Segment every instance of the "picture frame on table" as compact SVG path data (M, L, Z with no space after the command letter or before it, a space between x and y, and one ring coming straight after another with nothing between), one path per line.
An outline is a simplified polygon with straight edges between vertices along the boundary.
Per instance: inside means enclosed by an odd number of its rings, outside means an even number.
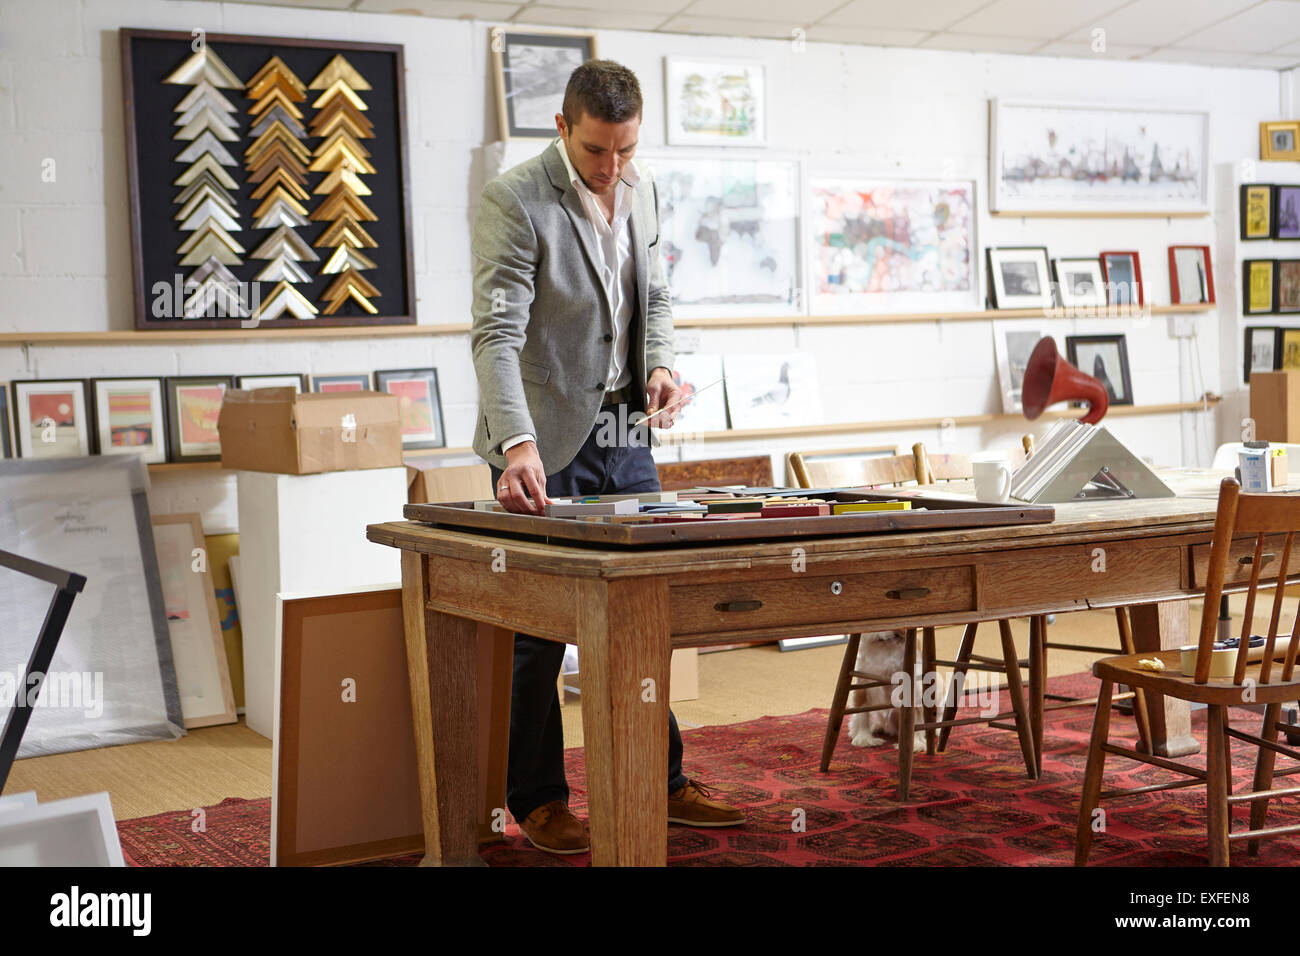
M1253 371L1274 371L1277 366L1278 347L1281 329L1271 326L1254 326L1245 328L1245 345L1244 349L1245 363L1243 379L1248 384Z
M1027 247L986 247L986 254L989 276L989 286L994 309L1050 309L1053 305L1052 286L1049 275L1049 262L1046 246Z
M1274 261L1274 312L1278 314L1293 314L1300 313L1300 259L1280 259Z
M179 376L165 378L165 403L167 418L168 462L196 462L221 460L218 421L221 406L226 392L234 387L233 376Z
M141 454L146 464L161 463L167 460L167 430L164 385L162 377L108 377L92 379L90 383L96 443L100 455Z
M367 372L348 373L312 374L309 377L310 392L369 391L373 389L371 373Z
M15 380L11 382L14 428L18 458L67 458L91 455L95 452L94 433L90 425L90 408L88 384L83 378L58 380Z
M1274 312L1275 297L1274 292L1275 259L1249 259L1242 262L1242 310L1244 315L1270 314Z
M1300 370L1300 328L1289 328L1283 327L1277 329L1277 336L1275 368L1279 370Z
M489 34L493 59L500 139L522 138L551 139L557 135L555 115L561 112L564 94L570 74L586 60L598 57L596 33L586 32L526 32L494 27Z
M1273 121L1260 123L1260 159L1267 161L1300 161L1300 121L1292 120L1290 121Z
M403 449L443 448L446 444L436 368L415 368L414 369L380 370L375 371L375 383L377 391L398 396Z
M669 146L763 146L767 139L765 66L755 61L679 56L666 56L664 66L666 137Z
M1272 238L1278 240L1300 240L1300 184L1275 185L1273 189L1272 206L1274 214Z
M1240 239L1244 241L1270 239L1273 233L1273 187L1269 184L1241 184L1239 192Z
M1210 247L1206 245L1170 245L1168 255L1172 304L1215 304L1215 291Z
M265 374L243 375L236 376L236 387L242 390L250 390L269 387L293 387L298 395L306 391L306 375L302 373L284 373L282 374Z
M1099 380L1106 387L1111 405L1134 405L1125 334L1105 334L1101 335L1075 335L1066 337L1067 359L1079 370Z
M1100 255L1103 276L1106 286L1109 305L1130 308L1141 307L1145 304L1139 253L1135 251L1102 251Z
M1107 303L1106 287L1102 272L1100 259L1095 257L1061 258L1052 260L1052 270L1058 300L1061 306L1067 308L1095 308L1105 310Z

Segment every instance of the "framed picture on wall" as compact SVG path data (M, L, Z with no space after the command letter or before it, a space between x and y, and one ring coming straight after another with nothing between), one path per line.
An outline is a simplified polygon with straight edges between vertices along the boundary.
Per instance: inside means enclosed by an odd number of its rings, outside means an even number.
M446 447L436 369L430 368L397 370L380 370L375 372L376 390L398 396L403 448L413 449Z
M1171 290L1171 303L1176 304L1215 303L1214 282L1209 245L1170 245L1169 250L1169 270Z
M669 56L665 58L665 105L667 142L671 145L760 146L766 142L766 102L765 69L762 63Z
M990 106L990 209L994 214L1049 215L1120 213L1131 215L1201 215L1209 213L1209 112L1203 111L1115 105L1054 103L993 99Z
M1275 260L1274 293L1275 312L1282 314L1290 314L1300 312L1300 259Z
M493 57L500 136L502 140L517 137L550 139L558 135L555 117L561 110L568 80L574 69L587 60L598 57L596 36L592 33L557 33L517 32L495 27L489 33Z
M1099 380L1107 390L1111 405L1133 405L1133 399L1125 336L1121 334L1107 335L1067 336L1066 341L1068 361L1081 371Z
M1265 327L1247 327L1245 331L1245 358L1244 381L1249 384L1252 371L1271 371L1276 368L1277 350L1280 329L1270 326Z
M1277 333L1276 358L1276 368L1283 370L1300 370L1300 328L1278 328Z
M13 457L13 450L10 421L11 419L7 385L0 383L0 457L7 459Z
M166 461L167 453L163 382L162 378L98 378L91 381L97 445L100 454L141 454L146 463L160 463Z
M310 392L368 391L372 389L371 375L368 371L364 373L351 373L313 374L309 376Z
M91 455L94 450L94 437L88 417L89 405L86 380L16 380L11 383L12 390L14 427L19 457L27 458L65 458Z
M1300 185L1276 185L1274 189L1273 201L1274 217L1273 238L1283 240L1300 240Z
M1052 287L1049 278L1048 257L1046 247L989 247L986 251L993 305L997 309L1027 308L1046 309L1053 307Z
M1300 121L1282 121L1278 122L1261 122L1260 127L1260 159L1267 161L1293 161L1300 160Z
M245 390L270 387L291 387L298 393L305 392L305 375L301 373L285 373L270 375L242 375L236 377L236 387Z
M1273 187L1267 184L1243 184L1239 190L1240 213L1240 239L1245 240L1269 239L1272 235L1273 209Z
M1107 304L1106 289L1099 258L1064 258L1052 260L1053 273L1058 298L1061 306L1068 308L1105 308Z
M1103 251L1100 256L1109 302L1113 306L1141 307L1144 303L1144 294L1139 256L1136 251Z
M137 330L413 324L416 320L402 45L209 33L198 44L190 31L121 29L120 34Z
M1274 282L1275 264L1273 259L1255 259L1242 261L1243 273L1242 283L1243 299L1243 313L1247 315L1272 313L1274 309Z
M173 462L188 461L215 461L220 459L220 445L218 429L218 418L226 391L233 387L233 379L229 377L189 376L165 379L167 419L168 460Z

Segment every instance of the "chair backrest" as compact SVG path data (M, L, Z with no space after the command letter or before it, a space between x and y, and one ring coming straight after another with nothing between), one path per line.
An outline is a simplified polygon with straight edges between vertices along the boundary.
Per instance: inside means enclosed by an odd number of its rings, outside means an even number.
M790 453L789 463L798 487L813 488L895 485L918 480L914 455L856 456L829 456L822 454L815 458L806 458L803 453Z
M1204 684L1209 679L1213 647L1217 634L1219 606L1233 548L1233 537L1252 534L1255 539L1253 554L1239 557L1236 564L1251 567L1251 573L1240 641L1234 660L1233 683L1242 684L1250 658L1262 659L1258 684L1291 680L1300 641L1300 613L1297 613L1280 671L1274 667L1278 626L1295 536L1300 529L1300 496L1279 494L1243 494L1237 481L1226 477L1221 483L1213 540L1206 577L1205 600L1198 643L1194 682ZM1262 650L1250 655L1250 640L1257 592L1260 588L1263 565L1275 558L1264 548L1277 546L1275 540L1266 544L1266 539L1285 534L1275 576L1265 580L1264 588L1275 587L1275 592L1269 627Z
M765 455L751 457L701 460L677 462L658 462L656 466L662 491L681 490L703 486L719 486L741 485L759 487L773 487L773 470L770 456Z

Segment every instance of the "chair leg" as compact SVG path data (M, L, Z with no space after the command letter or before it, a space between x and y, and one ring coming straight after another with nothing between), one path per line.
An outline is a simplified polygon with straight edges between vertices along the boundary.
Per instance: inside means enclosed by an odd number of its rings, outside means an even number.
M848 696L861 638L861 634L855 633L849 637L834 693L824 741L820 765L820 772L827 772L841 729Z
M912 742L915 719L915 695L916 689L914 677L916 658L916 628L909 628L906 632L902 670L908 680L912 680L912 692L911 699L905 699L903 707L899 708L898 751L898 786L897 797L900 802L908 799L913 758Z
M1041 615L1030 618L1029 671L1029 715L1034 743L1036 762L1036 776L1041 777L1043 756L1042 752L1044 709L1046 654L1046 617Z
M934 723L937 709L934 699L932 688L937 686L938 678L936 671L935 628L926 626L922 631L922 709L924 722L928 724ZM927 727L925 734L927 755L933 756L936 751L936 730L932 727Z
M1270 789L1272 785L1276 756L1275 752L1261 746L1258 750L1257 763L1253 780L1252 790L1257 792ZM1278 702L1267 705L1260 734L1262 739L1275 743L1277 739L1277 723L1281 706ZM1249 829L1254 830L1262 828L1268 808L1269 798L1261 797L1251 802ZM1250 856L1258 855L1260 843L1258 837L1247 840L1247 851Z
M1102 679L1095 711L1094 724L1090 741L1082 790L1076 837L1075 865L1081 867L1087 864L1093 836L1092 815L1098 807L1105 760L1103 746L1107 743L1113 683Z
M1133 688L1134 693L1133 704L1133 713L1139 736L1137 751L1151 753L1150 742L1151 738L1149 720L1144 690ZM1127 608L1121 606L1116 608L1117 624L1120 638L1121 652L1126 655L1136 653Z
M957 709L958 692L965 679L968 669L966 665L972 652L979 622L971 622L966 625L956 658L957 664L954 669L946 700L944 711L941 719L946 722L954 719ZM939 753L945 751L951 730L950 725L940 728L936 748Z
M998 621L1011 703L1015 714L1017 730L1029 779L1037 779L1037 761L1032 729L1027 715L1018 657L1011 631L1010 623L1006 618Z
M1227 774L1230 770L1224 706L1211 704L1207 708L1207 831L1210 867L1223 867L1228 865L1228 833Z

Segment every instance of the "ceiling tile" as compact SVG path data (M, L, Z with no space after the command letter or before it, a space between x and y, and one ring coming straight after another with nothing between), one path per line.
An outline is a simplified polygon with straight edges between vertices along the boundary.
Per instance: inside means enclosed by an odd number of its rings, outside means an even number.
M689 15L682 15L674 18L658 29L666 32L729 36L746 36L790 40L793 36L792 31L799 24L792 24L788 21L746 20L737 19L700 17Z
M869 27L887 30L919 30L929 32L940 31L989 2L989 0L927 0L923 3L904 4L894 0L852 0L821 19L818 24L826 24Z
M1173 62L1215 67L1239 67L1247 57L1243 53L1236 52L1191 50L1171 47L1159 49L1141 59L1145 61Z
M690 0L565 0L553 5L588 10L607 10L619 12L658 14L658 21L662 22L669 15L679 12L689 5ZM521 20L527 20L530 11L540 6L550 5L543 2L521 10L517 17Z
M1042 46L1045 40L1037 38L941 33L920 42L917 46L929 49L999 53L1029 53Z
M1098 17L1097 0L1052 0L1051 4L1038 0L993 0L995 1L953 24L952 31L967 34L1014 37L1039 37L1044 40L1058 38L1086 25ZM1117 7L1122 0L1112 0L1101 5L1103 9Z
M1300 40L1288 42L1276 47L1270 48L1266 51L1275 55L1291 55L1300 54Z
M909 30L879 29L863 26L817 24L809 27L807 33L807 40L837 43L849 43L882 46L913 46L929 35L929 31Z
M522 2L493 2L489 0L359 0L353 9L359 12L373 13L412 14L451 19L507 20L523 7Z
M1174 43L1175 47L1204 50L1237 51L1244 53L1260 52L1281 43L1300 39L1300 5L1294 0L1267 0L1265 2L1234 15L1228 19L1209 28L1186 36Z
M1281 55L1271 54L1249 57L1244 65L1250 67L1266 68L1277 70L1285 70L1300 67L1300 53L1289 55Z
M683 15L694 17L733 17L745 20L755 19L786 23L791 27L802 26L814 22L842 5L845 0L696 0L683 11Z
M516 23L555 26L564 26L580 29L653 30L664 20L665 15L661 13L583 9L575 7L531 5L520 11L514 18Z
M1259 2L1259 0L1134 0L1119 8L1098 16L1063 39L1074 41L1090 41L1093 27L1105 28L1108 44L1163 46L1202 29Z
M323 9L347 9L351 4L353 0L231 0L235 2L260 5L303 7Z
M1080 58L1091 58L1111 60L1125 60L1134 59L1152 51L1155 47L1147 46L1137 46L1117 45L1111 42L1108 35L1104 51L1096 52L1090 42L1078 42L1054 41L1035 51L1036 54Z

